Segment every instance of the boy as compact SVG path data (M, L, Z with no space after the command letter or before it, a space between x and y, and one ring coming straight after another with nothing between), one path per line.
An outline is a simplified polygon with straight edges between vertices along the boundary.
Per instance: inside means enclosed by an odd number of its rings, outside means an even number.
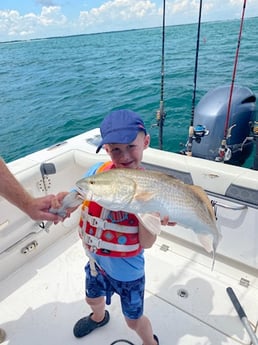
M81 319L76 323L73 330L75 337L83 337L94 330L107 324L109 320L109 314L105 307L105 303L110 304L113 293L120 295L122 309L127 325L136 332L143 342L143 345L159 345L158 337L153 334L151 323L143 313L145 277L143 249L151 247L156 240L156 236L160 231L160 217L153 215L135 215L122 212L114 212L103 208L95 202L85 201L83 205L80 226L80 235L87 253L89 260L85 268L86 274L86 300L93 312L88 316ZM100 127L102 140L96 152L103 146L112 161L95 165L87 172L86 176L110 169L117 168L142 169L141 162L144 150L149 146L150 138L139 115L129 110L118 110L110 113L103 121ZM105 219L105 228L100 227Z

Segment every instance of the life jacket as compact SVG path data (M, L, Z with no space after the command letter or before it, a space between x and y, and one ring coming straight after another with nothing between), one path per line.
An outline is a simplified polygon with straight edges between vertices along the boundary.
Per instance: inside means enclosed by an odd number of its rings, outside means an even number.
M138 230L139 228L139 222L136 216L122 211L109 211L93 201L85 200L82 206L81 217L79 225L79 233L86 251L92 252L102 256L121 257L131 257L137 255L142 249L139 242ZM97 169L96 173L102 172L114 168L113 162L106 162Z

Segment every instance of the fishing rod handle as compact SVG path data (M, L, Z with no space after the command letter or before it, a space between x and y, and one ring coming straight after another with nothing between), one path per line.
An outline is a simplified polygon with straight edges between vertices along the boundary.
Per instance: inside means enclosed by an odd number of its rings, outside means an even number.
M246 316L245 312L240 304L238 299L235 294L232 288L230 287L229 286L226 290L238 314L240 318L241 319L245 317L246 317Z

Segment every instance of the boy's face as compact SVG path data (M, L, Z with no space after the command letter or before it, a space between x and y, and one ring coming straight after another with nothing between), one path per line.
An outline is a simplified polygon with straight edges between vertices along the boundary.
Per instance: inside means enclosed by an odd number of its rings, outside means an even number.
M140 167L141 162L143 154L143 150L149 146L150 140L150 136L142 131L140 131L134 141L128 144L106 144L105 146L106 152L110 155L111 159L114 164L116 168L127 168L136 169Z

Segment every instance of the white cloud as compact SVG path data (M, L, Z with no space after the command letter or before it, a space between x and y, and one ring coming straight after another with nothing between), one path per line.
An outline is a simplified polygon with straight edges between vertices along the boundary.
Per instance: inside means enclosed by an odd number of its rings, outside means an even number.
M51 6L49 7L43 7L42 10L40 17L39 16L40 23L47 26L48 25L61 25L65 24L67 20L65 16L61 13L61 8L58 6Z
M55 0L36 0L42 6L40 15L33 12L22 15L17 10L0 10L0 41L12 40L75 34L132 29L160 26L162 25L162 9L163 1L159 0L158 4L153 0L108 0L98 7L93 8L87 11L78 12L77 18L70 19L64 15L62 7L54 5ZM243 0L203 0L202 21L221 20L239 18L241 14L243 5ZM198 18L199 4L199 0L166 0L166 25L173 25L197 22ZM246 16L258 15L258 0L249 0L246 9ZM74 2L70 2L71 6L74 6ZM76 5L73 12L74 16L76 9Z
M109 0L100 6L87 11L81 11L79 20L81 32L95 32L113 30L161 26L162 22L162 1L159 2L159 8L153 0ZM166 25L173 25L197 22L198 19L200 0L166 0ZM202 21L221 20L239 18L242 10L243 0L222 0L224 5L218 0L205 0L202 6ZM256 0L249 0L249 13L252 13L251 6L257 6Z
M158 10L155 3L154 3L149 0L113 0L105 3L98 8L94 8L88 11L81 11L80 14L79 20L81 28L92 28L92 30L97 30L99 24L104 24L101 30L102 32L103 28L107 29L112 27L112 30L117 29L123 29L140 27L144 26L143 18L144 19L150 22L150 18L154 17L158 15Z
M18 11L14 10L10 10L0 11L0 40L15 39L21 39L41 37L45 37L50 35L49 28L51 27L52 32L54 35L56 30L59 32L60 27L62 27L66 24L67 20L65 16L61 12L61 8L58 6L52 6L48 7L42 7L41 13L37 15L33 13L29 13L24 15L20 15Z

